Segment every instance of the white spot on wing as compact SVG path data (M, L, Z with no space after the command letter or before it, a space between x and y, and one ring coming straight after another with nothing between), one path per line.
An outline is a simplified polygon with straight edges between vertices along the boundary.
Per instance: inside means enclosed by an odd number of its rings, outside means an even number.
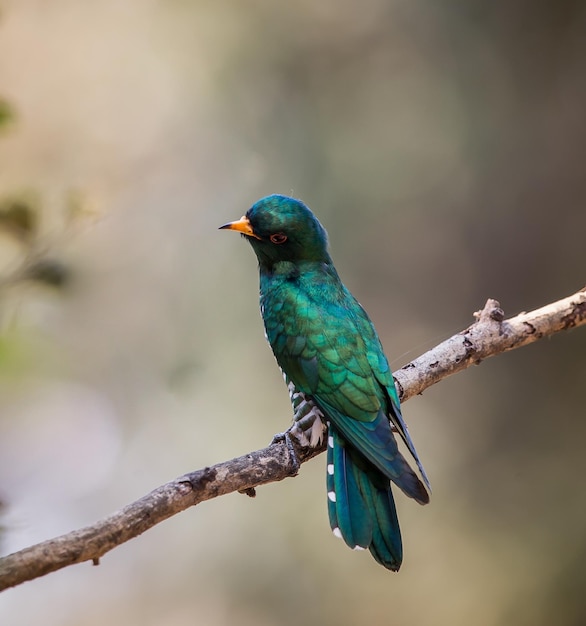
M334 446L334 441L332 436L328 436L328 446L331 448L335 447Z
M336 496L335 492L331 491L327 493L328 499L332 502L336 502Z
M353 548L353 550L358 551L362 551L366 549L367 548L357 545Z
M329 475L333 475L334 473L334 468L333 464L328 464L327 467L327 472Z
M340 530L339 527L335 527L333 530L333 532L334 536L340 539L342 539L342 535Z

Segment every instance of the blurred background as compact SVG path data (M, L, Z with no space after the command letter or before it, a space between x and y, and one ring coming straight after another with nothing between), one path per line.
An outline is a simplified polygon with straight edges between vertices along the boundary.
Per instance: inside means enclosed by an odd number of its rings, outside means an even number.
M263 447L291 421L288 395L265 341L258 310L256 259L246 243L216 227L243 214L257 198L277 191L307 201L327 228L339 273L373 318L394 369L471 323L472 313L493 296L509 316L567 296L585 285L586 212L586 6L580 1L369 0L365 2L153 1L0 0L0 553L4 554L93 522L177 475ZM0 622L4 626L183 625L278 624L582 625L586 622L585 402L586 330L580 329L496 358L443 382L405 405L404 413L435 490L426 508L397 496L406 559L399 575L385 571L365 553L353 553L331 535L327 521L324 457L304 465L299 478L261 488L255 500L236 494L201 504L106 555L100 566L77 565L0 594Z

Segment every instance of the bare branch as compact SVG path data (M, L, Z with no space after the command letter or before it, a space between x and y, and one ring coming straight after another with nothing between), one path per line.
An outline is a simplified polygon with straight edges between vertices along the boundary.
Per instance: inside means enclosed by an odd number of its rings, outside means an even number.
M97 564L101 556L166 519L203 501L237 491L254 497L256 487L296 475L298 470L297 460L302 463L322 452L323 446L314 449L303 446L296 438L279 436L265 448L225 462L184 475L158 488L115 513L90 526L32 546L0 559L0 591L76 563L91 561ZM483 310L475 314L477 321L467 329L447 340L402 368L395 376L401 399L405 401L446 377L490 357L528 344L556 333L586 324L586 291L582 290L573 295L539 309L505 320L498 301L488 300Z
M530 312L524 313L504 321L504 313L498 301L489 299L483 309L474 314L477 321L467 329L453 336L403 367L394 375L399 388L401 401L405 401L414 395L422 393L425 389L445 378L492 356L527 345L545 337L586 324L586 287L573 295Z

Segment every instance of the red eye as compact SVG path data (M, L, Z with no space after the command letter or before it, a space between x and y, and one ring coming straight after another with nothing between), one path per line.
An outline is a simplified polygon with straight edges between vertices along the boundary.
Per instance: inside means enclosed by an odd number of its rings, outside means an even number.
M288 239L286 235L282 233L275 233L270 236L270 241L275 244L281 244L285 243Z

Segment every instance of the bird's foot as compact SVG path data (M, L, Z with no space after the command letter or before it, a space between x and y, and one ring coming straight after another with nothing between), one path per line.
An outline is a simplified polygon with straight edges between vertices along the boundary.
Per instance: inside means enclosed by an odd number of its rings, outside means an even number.
M298 474L299 470L301 464L296 451L290 435L293 431L293 428L292 430L279 433L275 434L271 442L271 444L279 443L284 442L287 448L291 465L291 475L294 476Z

